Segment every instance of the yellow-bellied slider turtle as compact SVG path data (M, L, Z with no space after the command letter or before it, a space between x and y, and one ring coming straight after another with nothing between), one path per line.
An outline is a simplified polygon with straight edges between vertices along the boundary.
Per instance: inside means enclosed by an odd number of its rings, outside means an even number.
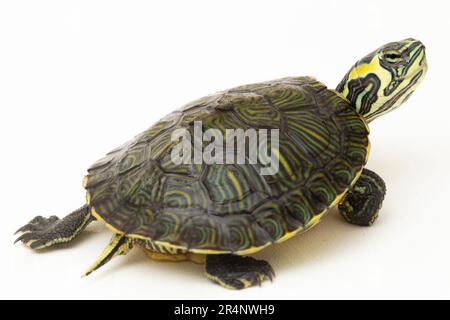
M419 41L408 39L383 46L357 62L334 91L311 77L287 78L239 87L208 96L193 102L166 117L121 147L113 151L90 168L84 182L87 193L87 204L63 219L38 217L17 231L23 233L17 240L36 250L71 241L93 220L102 221L114 234L110 244L86 273L92 272L119 254L126 254L134 245L141 246L154 259L174 261L189 260L205 264L206 276L227 288L242 289L272 278L274 272L268 263L248 256L272 244L282 242L314 226L333 206L338 205L346 220L356 225L371 225L376 218L385 194L385 184L377 174L364 168L369 152L368 123L377 117L396 108L409 97L423 78L427 68L424 46ZM173 140L173 134L181 128L192 134L198 122L202 124L202 133L212 129L226 136L228 129L279 130L279 139L266 145L276 159L279 168L271 174L261 174L261 164L246 162L176 162L173 158L174 149L178 146L179 140ZM233 160L238 151L231 151Z

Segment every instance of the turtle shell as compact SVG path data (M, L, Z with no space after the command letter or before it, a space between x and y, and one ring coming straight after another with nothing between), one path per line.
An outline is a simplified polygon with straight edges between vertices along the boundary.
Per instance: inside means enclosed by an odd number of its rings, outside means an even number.
M250 254L276 242L281 242L315 225L330 208L338 203L359 176L367 160L369 150L368 127L348 101L313 78L298 77L242 86L199 99L170 114L123 146L114 150L90 168L84 181L88 202L95 217L104 222L115 232L161 245L168 248L207 254L221 253ZM178 142L171 139L174 130L184 128L192 132L195 121L202 121L203 129L216 128L225 134L225 129L279 129L279 149L274 151L279 160L279 171L273 175L260 175L260 166L253 164L174 164L171 159L171 151Z

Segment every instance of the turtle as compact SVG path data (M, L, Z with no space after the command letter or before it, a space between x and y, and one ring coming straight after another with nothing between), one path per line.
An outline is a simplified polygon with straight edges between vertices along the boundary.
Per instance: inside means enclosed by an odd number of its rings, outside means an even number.
M38 216L18 230L18 240L35 251L71 242L93 221L102 222L113 234L112 239L98 258L83 275L88 275L118 255L125 255L134 247L140 247L150 258L161 261L190 261L203 265L207 278L228 289L244 289L274 278L275 272L268 262L255 258L253 254L271 245L283 242L312 228L335 207L350 224L368 227L375 222L385 197L386 185L378 174L366 168L370 148L368 124L374 119L395 109L406 101L424 77L427 70L425 47L420 41L410 38L383 45L355 63L335 89L329 89L315 78L306 76L290 77L237 87L206 96L182 106L95 163L89 168L83 182L86 193L86 204L63 218ZM197 128L203 135L210 129L228 138L228 129L241 130L245 149L226 149L227 161L206 162L204 157L195 161L195 151L207 151L203 141L187 139L183 145L175 133L194 134ZM264 142L276 164L276 170L263 173L265 163L260 156L253 163L247 153L255 149L255 144L248 143L251 130L260 133L276 132L275 138ZM173 156L183 154L182 162ZM192 148L178 150L180 145ZM244 154L243 161L235 160Z

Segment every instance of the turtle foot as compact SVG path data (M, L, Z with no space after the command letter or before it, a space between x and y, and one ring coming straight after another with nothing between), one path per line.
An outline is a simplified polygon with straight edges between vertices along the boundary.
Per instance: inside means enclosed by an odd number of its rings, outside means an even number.
M37 250L43 249L54 245L69 242L75 238L92 220L90 212L87 206L82 207L62 219L54 216L47 218L40 216L36 217L27 224L19 229L15 234L21 234L15 241L14 243L21 242L32 249Z
M383 180L374 172L367 169L364 169L360 177L356 183L348 193L344 201L339 206L340 213L344 217L346 221L352 224L362 226L370 226L377 220L379 211L381 208L386 192L386 186Z
M21 234L15 241L14 243L21 241L27 246L33 249L37 249L46 242L46 239L51 239L51 231L61 220L56 216L52 216L48 218L38 216L18 230L17 230L15 234Z
M244 289L252 286L261 285L264 281L273 279L275 275L274 271L268 262L262 260L258 260L251 257L227 254L225 255L208 255L206 258L205 270L208 278L226 288L238 290Z

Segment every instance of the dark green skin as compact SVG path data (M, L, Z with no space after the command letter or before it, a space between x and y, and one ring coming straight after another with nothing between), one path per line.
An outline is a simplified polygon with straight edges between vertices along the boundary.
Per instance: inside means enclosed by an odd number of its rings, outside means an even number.
M348 193L345 200L339 205L339 209L343 217L350 223L361 226L369 226L373 224L378 217L378 213L381 208L386 192L386 186L381 177L374 172L367 169L364 169L356 184Z
M60 244L66 243L71 241L81 233L94 219L91 215L89 206L85 205L68 215L64 219L60 219L56 216L52 216L48 218L37 216L26 225L20 228L16 233L24 233L14 241L16 242L21 241L27 245L29 242L29 247L33 249L41 249Z

